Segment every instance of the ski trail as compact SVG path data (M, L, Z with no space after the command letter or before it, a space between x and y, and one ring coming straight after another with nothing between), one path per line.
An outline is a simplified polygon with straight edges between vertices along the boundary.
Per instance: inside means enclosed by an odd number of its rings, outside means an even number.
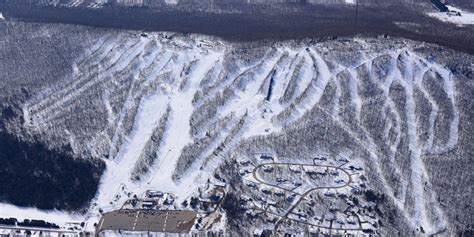
M313 78L309 88L307 88L304 93L304 96L297 106L296 113L289 118L287 122L288 124L294 122L298 120L309 110L320 101L321 98L328 83L332 76L328 66L320 55L312 49L310 49L310 54L314 65L317 69L317 78Z
M110 78L106 76L100 75L95 79L89 80L82 85L78 88L71 88L63 93L68 93L67 94L54 102L46 109L40 111L35 115L41 118L41 121L48 121L52 117L56 115L63 109L62 105L67 104L71 104L69 102L78 96L85 91L91 88L97 84L102 82L108 78ZM107 74L112 74L116 72L124 70L127 65L136 57L142 52L146 42L142 41L140 43L135 45L131 50L124 53L119 56L115 56L113 60L114 64L107 69ZM70 90L70 93L66 92ZM61 110L58 110L59 107Z
M165 141L160 146L158 154L165 155L169 150L169 155L165 157L161 156L159 161L152 168L153 172L148 172L158 174L149 182L149 186L163 191L175 193L180 200L186 198L190 192L192 192L195 185L192 180L183 180L176 184L172 179L173 172L182 150L184 146L192 142L190 134L190 127L189 120L193 111L192 99L199 86L200 81L204 78L206 74L214 65L218 61L222 55L216 52L211 52L204 58L200 59L199 63L189 76L189 85L185 90L180 92L178 85L172 89L170 101L171 113L171 117L168 127L169 131L163 139Z
M287 82L287 84L284 89L283 93L281 95L279 101L279 103L283 104L284 103L288 103L293 98L297 83L298 78L300 75L301 68L305 62L305 58L301 56L298 52L293 58L288 66L288 70L285 75L284 77ZM293 90L293 92L290 91ZM290 98L287 97L289 96Z
M118 120L113 128L114 131L110 142L109 151L109 156L114 157L117 151L117 145L120 145L120 141L125 134L123 130L124 121L128 113L134 108L135 104L135 97L140 96L145 93L145 89L147 86L149 84L158 77L158 74L153 73L152 75L143 75L143 72L142 75L145 81L142 85L141 89L134 94L132 88L134 87L133 82L130 86L128 90L127 98L118 116ZM167 63L163 65L163 61L169 62L166 57L161 57L158 61L152 64L160 65L160 70L163 70ZM138 77L142 67L143 68L147 66L147 65L142 64L140 68L136 72L135 78Z
M357 143L365 150L369 153L369 159L371 163L375 164L375 171L379 176L382 182L386 194L393 200L395 204L399 209L403 211L403 203L393 196L393 190L391 186L387 182L380 167L380 162L378 157L383 156L383 154L379 154L377 146L367 131L362 125L356 124L357 128L363 131L367 138L367 140L363 140L347 125L343 121L332 116L332 114L326 111L318 105L315 105L319 110L329 117L341 128L349 134L354 140ZM404 218L408 221L410 221L407 215L404 215Z
M307 62L311 62L311 58L308 54L310 53L305 53L303 57L304 62L300 70L299 77L298 75L296 87L294 94L289 102L290 103L294 101L294 98L296 98L302 95L307 87L309 86L313 79L311 71L311 65Z
M429 125L428 132L427 130L428 135L424 150L426 152L432 149L433 148L434 134L435 121L437 116L438 116L439 111L439 107L435 100L434 99L428 92L423 84L423 78L426 73L432 68L428 65L423 71L420 76L416 77L415 80L417 88L421 91L423 95L429 102L431 106L431 108L429 116Z
M110 99L109 101L111 91L106 89L102 95L102 97L103 103L106 109L107 113L107 118L109 126L112 126L114 122L115 118L115 115L111 106Z
M79 7L83 2L83 0L73 0L71 1L64 6L68 7Z
M452 77L452 73L445 69L440 67L439 65L435 65L434 67L439 74L441 75L444 80L444 90L447 94L453 109L453 118L450 125L449 138L447 143L444 148L439 149L437 152L440 153L445 152L449 150L454 149L458 142L459 133L458 128L459 130L459 113L458 109L456 105L455 92L455 85Z
M142 53L137 54L127 62L126 61L127 65L136 65L131 70L126 73L129 75L133 75L133 78L138 78L138 74L146 67L153 62L153 58L154 54L150 54L146 59L142 58ZM114 75L115 71L113 71L108 74L104 75L104 80L91 81L91 83L86 83L87 88L81 87L78 92L75 96L80 96L82 92L86 92L88 89L92 89L99 86L105 86L105 83L109 82L109 81L114 79ZM72 97L68 99L72 102L63 102L67 105L62 105L61 109L54 112L50 112L49 116L45 116L41 119L44 121L50 121L55 119L67 110L67 109L75 105L73 104ZM50 126L54 126L50 123L43 125L47 128ZM124 71L123 67L120 71Z
M280 107L279 110L281 109L280 101L284 94L285 90L289 84L288 75L291 75L294 71L295 67L291 68L294 63L291 62L295 62L298 56L296 52L286 51L289 55L280 64L276 65L276 72L274 76L274 83L271 96L268 102L272 107Z
M340 100L342 92L341 89L341 85L339 80L336 76L334 79L336 89L335 93L335 97L333 101L333 108L332 112L333 116L337 118L340 112Z
M357 85L358 78L357 74L353 69L349 69L348 71L350 76L349 80L350 80L349 84L350 94L351 100L354 106L355 110L356 120L360 122L362 105L362 101L359 95Z
M123 144L118 153L116 158L112 161L108 161L106 170L101 180L98 191L97 200L98 203L107 203L112 201L119 185L122 184L127 184L127 186L131 186L129 179L130 172L144 147L147 141L150 137L154 129L158 124L159 120L165 112L167 107L167 97L159 89L156 93L149 97L142 100L137 114L132 132L131 132L129 141Z
M391 125L386 124L386 129L383 133L387 135L387 139L391 128L395 129L396 136L394 141L392 144L388 139L387 141L390 147L390 155L389 159L396 175L399 177L402 183L400 192L398 195L400 198L395 197L394 194L393 188L390 188L392 196L399 207L403 207L403 203L405 203L406 193L407 188L406 185L408 181L404 177L401 171L395 162L396 155L398 147L401 141L401 137L402 133L401 128L401 118L396 105L392 98L390 96L390 89L396 77L397 62L396 60L400 54L399 52L393 52L388 54L391 58L390 63L390 69L387 76L383 81L377 80L373 80L372 76L368 79L378 85L383 92L383 97L385 100L383 107L385 109L392 113L394 121L389 120ZM369 135L369 133L364 127L363 129L364 133L368 136L372 145L375 146L375 142L373 140ZM373 75L372 64L367 63L368 70L369 70L371 75ZM386 118L389 114L388 112L385 116ZM379 163L376 165L381 166Z
M96 200L100 203L107 203L113 200L118 185L122 184L130 188L135 186L130 180L130 174L147 141L149 140L154 130L159 124L160 119L166 111L168 100L168 96L161 89L157 89L151 95L142 97L135 117L133 127L128 139L121 145L116 156L113 161L107 161L107 168L101 180ZM139 76L141 70L154 62L149 58L155 58L156 55L153 53L146 59L141 58L139 66L133 72L135 79ZM132 90L129 89L127 99L119 118L119 125L125 116L125 112L134 105ZM121 126L117 126L112 142L116 144ZM142 91L144 87L142 85L142 90L137 93L140 95L147 94ZM108 152L111 155L116 154L112 150ZM115 145L111 145L110 149L114 149ZM123 65L117 65L122 67Z
M76 75L79 74L79 77L74 79L72 83L70 81L51 87L40 93L37 97L25 104L25 108L31 114L35 114L39 112L44 109L49 103L53 103L55 100L56 96L66 94L71 90L78 84L89 78L85 75L75 71L78 71L79 69L84 67L77 63L76 68L73 73ZM108 41L99 42L94 45L93 53L89 57L85 57L86 60L96 58L103 59L107 54L102 55L104 52L108 53L116 45L113 43L108 44L106 48L102 46ZM88 68L82 70L88 72ZM100 53L101 55L96 55ZM98 47L98 49L94 48Z
M223 81L214 86L214 84L204 97L199 100L195 105L196 108L201 107L206 100L210 99L210 95L214 95L222 91L226 88L230 86L234 83L240 78L246 76L248 74L252 75L261 68L260 67L268 60L271 60L273 51L272 50L268 50L263 58L258 60L254 63L249 66L248 66L243 69L239 69L234 75L230 76L226 76L226 77L225 81Z
M230 130L232 129L233 121L231 121L220 129L219 133L215 139L208 145L202 153L196 155L192 165L182 174L178 176L178 180L175 184L182 187L184 186L184 190L179 191L175 191L175 193L178 193L178 202L182 202L187 198L194 192L193 188L197 185L205 183L208 178L212 175L212 171L207 170L203 169L203 164L206 158L212 155L215 150L229 134ZM163 162L160 166L166 164Z
M437 114L430 114L430 129L429 131L431 135L430 137L430 153L443 153L448 151L452 149L457 145L459 136L459 111L456 105L455 90L456 92L455 84L452 77L452 73L448 70L435 63L429 62L425 59L415 54L413 56L417 61L421 62L426 65L427 65L424 71L426 73L431 70L433 70L439 74L443 79L443 88L447 95L449 99L453 109L453 118L450 125L449 138L447 143L444 148L440 148L436 149L432 147L434 135L434 126L436 118L439 113L439 106L423 85L423 76L420 76L418 84L420 85L419 87L423 92L425 96L430 102ZM428 152L428 149L425 150Z
M411 168L410 183L412 188L411 192L414 202L413 210L411 212L412 224L417 228L422 226L429 234L433 229L433 228L427 217L426 208L424 198L424 189L423 185L426 177L426 171L424 167L424 164L421 158L421 150L418 144L418 139L416 127L417 125L415 109L415 104L413 92L414 77L413 72L413 59L411 58L406 59L408 56L403 56L408 64L405 73L405 77L397 68L397 81L405 88L406 98L406 105L405 109L406 117L408 142L408 146L411 152L410 155L410 164Z
M270 60L266 60L261 67L256 70L254 77L250 85L249 84L246 91L236 91L237 98L233 101L231 106L227 106L220 111L221 116L226 116L234 112L238 118L248 111L250 113L249 118L253 120L252 127L248 132L243 135L244 138L252 136L255 134L261 134L265 132L264 130L270 126L271 122L270 123L271 116L262 117L260 105L265 99L265 95L259 92L261 83L263 82L274 69L278 67L278 63L283 53L281 52L276 55ZM282 73L281 70L277 70L274 76L275 78ZM273 100L277 102L279 98L273 98ZM284 83L282 82L275 82L275 84L280 83ZM277 91L278 94L281 91Z

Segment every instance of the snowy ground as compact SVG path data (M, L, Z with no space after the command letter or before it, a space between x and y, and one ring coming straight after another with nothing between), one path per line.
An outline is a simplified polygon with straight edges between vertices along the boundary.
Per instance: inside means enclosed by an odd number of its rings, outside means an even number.
M8 204L0 203L0 218L16 217L18 221L22 221L25 219L31 219L44 220L48 222L55 223L59 225L64 225L69 222L79 222L83 221L84 217L80 215L77 215L60 211L50 210L42 210L35 208L23 208Z
M447 12L436 12L428 13L429 16L436 18L442 21L451 23L456 24L460 26L467 25L474 25L474 13L466 11L464 11L461 9L457 8L447 5L449 11L457 12L461 13L461 16L451 15L451 13Z

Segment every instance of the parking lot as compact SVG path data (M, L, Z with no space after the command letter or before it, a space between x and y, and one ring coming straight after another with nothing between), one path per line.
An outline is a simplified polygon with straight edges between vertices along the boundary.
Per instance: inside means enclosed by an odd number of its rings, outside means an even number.
M137 231L175 233L188 233L193 225L196 217L196 213L192 211L166 210L118 210L104 214L99 223L97 233L106 230Z

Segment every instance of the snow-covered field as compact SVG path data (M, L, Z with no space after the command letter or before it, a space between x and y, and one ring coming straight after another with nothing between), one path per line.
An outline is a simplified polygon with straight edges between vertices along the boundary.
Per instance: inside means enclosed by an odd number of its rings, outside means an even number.
M64 225L69 222L80 222L84 220L84 216L79 214L68 213L60 211L52 210L42 210L35 208L23 208L15 206L10 204L0 203L0 218L16 217L20 221L27 219L31 219L44 220L48 222L55 223L59 225Z
M447 5L448 8L450 12L432 12L427 14L430 16L436 18L442 21L452 23L460 26L467 25L474 25L474 13L467 11L451 6ZM458 12L462 15L460 16L459 16L454 13Z

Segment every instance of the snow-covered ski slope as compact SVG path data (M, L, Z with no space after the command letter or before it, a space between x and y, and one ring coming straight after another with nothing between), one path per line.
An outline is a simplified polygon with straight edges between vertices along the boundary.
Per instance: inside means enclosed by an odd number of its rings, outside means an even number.
M373 155L371 159L380 166L375 172L385 183L388 195L415 227L422 226L428 233L440 230L445 224L442 209L431 204L436 195L424 187L430 182L425 167L423 157L429 154L440 154L456 147L458 139L459 112L456 106L456 90L451 72L440 65L417 54L411 45L401 41L385 47L365 39L350 40L351 51L339 56L327 43L290 42L263 46L236 45L198 36L182 37L165 33L157 33L145 37L124 35L120 37L106 36L96 42L85 55L81 56L74 65L74 73L67 82L44 90L23 106L25 126L34 132L58 135L71 142L76 152L90 151L92 155L107 161L107 169L102 179L91 213L97 213L99 208L106 210L119 208L127 197L117 197L118 190L122 188L141 196L149 188L175 193L179 202L189 197L213 172L239 142L247 138L283 132L285 127L298 122L308 110L319 107L369 149ZM143 157L152 157L138 179L133 179L132 172ZM390 177L400 180L395 188L380 167L389 160L394 173ZM152 149L145 148L152 137L159 143ZM402 143L407 143L408 152L404 151ZM384 127L379 132L373 131L378 126ZM387 148L382 155L381 148ZM338 44L348 44L346 40Z
M64 1L54 0L38 0L38 4L46 6L55 6L72 8L83 7L94 8L98 8L103 7L105 3L106 4L115 1L105 0L68 0ZM129 1L132 2L133 4L133 1Z
M80 7L84 8L98 8L102 7L107 4L114 4L124 6L146 6L150 4L166 4L171 6L179 4L181 2L178 0L157 0L148 2L143 0L66 0L62 1L56 0L37 0L37 4L48 6L57 6L71 8L76 8ZM327 0L323 1L317 0L311 0L306 3L327 4L355 4L355 0ZM249 0L244 3L247 4L280 4L285 3L285 1L277 0ZM235 1L234 4L243 4L239 1ZM219 1L206 0L209 2L214 2L219 3ZM291 3L294 1L288 0L287 3ZM187 0L183 2L186 4Z

